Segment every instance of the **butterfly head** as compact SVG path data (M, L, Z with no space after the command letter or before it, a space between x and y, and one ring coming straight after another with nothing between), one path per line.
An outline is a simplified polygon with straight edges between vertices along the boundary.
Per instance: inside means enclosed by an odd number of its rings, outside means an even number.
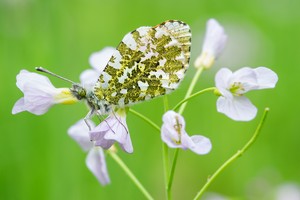
M79 100L85 99L87 95L86 89L81 86L78 84L72 84L72 88L70 88L71 91L73 95L74 96Z

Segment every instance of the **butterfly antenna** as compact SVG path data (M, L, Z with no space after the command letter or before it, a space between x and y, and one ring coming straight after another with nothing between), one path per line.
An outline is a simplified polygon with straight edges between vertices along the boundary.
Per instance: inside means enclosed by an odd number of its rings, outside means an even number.
M37 67L35 68L37 71L44 72L45 73L53 76L66 81L71 83L75 85L78 85L78 83L76 83L68 79L58 75L48 70L41 67Z

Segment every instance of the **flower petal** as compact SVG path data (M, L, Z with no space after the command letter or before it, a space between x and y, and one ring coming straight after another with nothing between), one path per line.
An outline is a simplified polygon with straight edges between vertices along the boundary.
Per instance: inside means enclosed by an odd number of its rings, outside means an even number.
M112 47L106 47L100 51L94 53L93 52L89 58L89 62L92 67L97 71L99 72L99 74L103 71L106 65L111 57L115 51L116 49Z
M214 19L210 19L209 21L208 19L207 25L204 42L201 53L196 59L194 64L196 68L202 67L206 68L210 68L213 64L214 62L223 50L225 46L227 38L227 36L224 31L223 27Z
M174 128L169 126L165 124L164 123L161 129L161 137L162 141L166 143L170 148L181 148L185 149L188 147L185 147L181 144L183 143L178 141L182 141L182 137L179 138L179 136L175 129Z
M48 78L48 77L41 75L37 73L30 72L26 70L21 70L19 74L17 76L17 86L23 93L24 87L25 85L30 84L36 86L34 87L43 88L48 88L55 89L55 88L52 84Z
M112 114L112 116L108 118L107 122L109 125L111 129L111 130L107 132L104 137L107 140L113 140L117 141L120 145L122 149L128 153L132 153L133 152L133 148L130 136L126 122L126 116L124 117L118 116L117 113L114 117Z
M170 110L166 112L163 116L163 123L167 125L168 126L173 127L179 124L180 124L181 128L181 129L185 129L185 121L183 117L179 114L173 111L174 110Z
M227 40L227 35L226 35L223 27L214 19L209 19L207 23L207 28L204 41L203 47L203 51L205 52L209 52L210 54L214 55L215 58L218 57L224 48Z
M230 71L228 68L222 68L216 73L215 78L215 82L216 86L220 91L223 95L225 95L221 92L227 89L230 83L229 82L232 75L231 69Z
M257 108L253 105L249 99L243 96L234 96L231 98L226 98L222 96L218 98L217 103L217 111L222 113L229 117L230 118L237 121L249 121L253 119L256 115L257 111Z
M91 142L89 135L89 130L87 125L86 124L83 119L81 120L80 120L68 129L68 135L74 139L81 147L84 151L86 151L90 150L93 146L93 142ZM90 119L88 122L91 127L93 127L95 126L93 122Z
M94 175L97 179L102 185L106 185L110 183L110 179L108 173L106 165L105 157L103 151L100 147L95 147L90 150L86 159L86 164L89 169Z
M194 144L195 145L190 146L189 149L196 153L201 155L209 153L212 147L212 145L209 139L203 136L199 135L195 135L190 137Z
M239 83L242 85L243 89L236 93L243 94L251 90L258 89L258 84L256 74L254 70L254 69L248 67L244 67L234 72L230 80L230 84Z
M56 88L53 86L48 78L42 75L35 73L29 72L25 70L21 70L21 71L17 76L17 83L16 83L19 88L24 94L24 98L18 101L13 109L13 113L17 113L26 110L34 114L39 115L43 114L48 111L48 110L52 105L57 103L68 104L74 103L78 100L73 96L68 88Z
M88 69L84 71L80 74L80 81L82 85L86 90L90 91L92 90L94 86L97 81L98 77L99 79L100 72L96 71L98 70L90 69Z
M24 106L25 106L24 99L23 97L19 99L14 105L14 106L12 110L12 114L16 114L20 112L22 112L26 110Z
M118 142L122 149L128 153L132 153L133 152L133 148L130 136L126 122L126 115L119 115L117 111L116 113L112 114L98 125L98 126L91 131L90 130L91 139L95 141L96 141L96 146L101 146L101 147L106 149L110 147L114 142Z
M265 67L259 67L255 69L254 70L256 74L259 88L257 89L274 88L278 80L278 77L276 73L269 69Z
M111 131L109 126L108 125L106 120L104 120L97 126L90 131L90 140L95 141L95 145L97 146L101 146L104 149L108 149L113 145L115 141L113 140L108 140L104 138L105 134L107 134L107 132Z
M185 135L187 135L184 129L185 129L185 122L183 117L177 113L171 110L168 110L163 116L163 124L161 130L161 137L164 142L171 148L180 148L187 149L187 147L183 145L183 140L185 139Z

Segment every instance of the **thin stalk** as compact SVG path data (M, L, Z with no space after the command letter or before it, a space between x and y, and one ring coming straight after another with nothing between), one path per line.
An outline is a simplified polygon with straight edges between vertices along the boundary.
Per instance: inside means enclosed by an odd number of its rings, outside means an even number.
M108 151L108 153L124 171L129 177L138 188L144 195L148 200L152 200L154 199L144 187L131 171L121 159L117 154L111 151Z
M142 119L149 124L158 131L160 132L160 127L157 125L152 121L148 118L142 114L132 109L129 109L129 113L130 112L134 114Z
M197 69L196 74L195 74L189 87L184 99L188 98L191 94L200 76L204 69L205 68L201 67ZM182 104L179 110L179 114L182 114L185 108L187 103L185 102L186 103Z
M171 199L171 191L174 175L175 169L178 156L179 151L178 147L175 151L173 161L171 170L168 183L167 188L168 199Z
M197 92L193 94L182 100L175 106L174 106L172 110L174 110L178 109L179 105L180 106L187 101L198 96L198 95L202 94L206 92L213 91L217 88L214 87L209 87L211 88L207 88Z
M162 141L163 156L162 154L163 158L163 162L164 174L165 187L167 200L171 198L168 196L168 185L169 171L168 171L170 166L169 165L169 150L167 145L163 142ZM167 96L165 95L163 99L164 101L164 112L167 112L169 108L169 105Z
M168 199L171 199L171 191L173 179L177 162L178 155L179 149L176 149L175 151L170 173L169 178L167 190L168 194ZM199 68L198 68L195 75L194 76L190 85L188 89L184 99L185 99L189 98L200 76L204 69L203 67ZM187 103L188 102L183 102L178 106L180 106L178 114L179 112L180 116L183 112ZM177 106L176 104L175 108Z
M269 108L265 108L263 115L253 135L250 139L244 146L241 150L239 150L224 163L219 167L213 175L209 178L205 184L200 190L197 194L194 199L195 200L199 199L204 193L209 186L221 172L239 157L243 155L242 154L246 152L246 151L256 140L261 130L263 125L265 122L267 115L269 111Z

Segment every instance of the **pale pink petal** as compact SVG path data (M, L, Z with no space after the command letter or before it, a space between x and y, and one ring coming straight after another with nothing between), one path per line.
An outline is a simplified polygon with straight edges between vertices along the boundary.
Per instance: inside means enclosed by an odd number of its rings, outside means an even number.
M26 110L25 108L24 99L23 97L19 99L14 105L14 106L12 110L12 114L17 114L17 113L25 111Z
M47 88L55 89L54 87L48 78L48 77L41 75L37 73L31 72L26 71L28 70L21 70L19 74L17 76L17 83L16 83L19 89L24 92L24 85L31 84L29 85L34 85L35 87L42 88L46 87Z
M182 144L181 142L177 142L180 141L181 139L180 137L179 139L179 134L177 132L173 127L168 124L166 124L164 123L161 129L161 137L162 141L166 143L170 148L183 148ZM185 148L186 150L186 147Z
M227 89L230 83L231 82L229 82L232 75L231 69L230 71L228 68L222 68L216 73L215 78L215 82L216 86L219 90L223 90Z
M83 121L85 120L81 120L69 128L67 132L68 132L69 136L73 138L81 147L84 151L88 151L89 150L93 147L93 143L90 139L89 134L89 130L87 124ZM88 120L89 125L92 127L94 127L95 126L93 122L90 120Z
M128 153L132 153L133 152L133 148L130 136L126 122L126 117L112 116L106 120L109 125L111 129L111 131L108 131L107 134L105 134L104 138L107 140L113 140L117 141L120 145L122 149Z
M99 74L103 71L109 60L113 54L116 50L115 48L111 47L106 47L100 51L91 54L89 61L90 64L95 70L99 72Z
M48 111L48 110L53 104L60 103L64 103L69 104L74 103L78 100L73 96L68 88L55 88L51 83L48 78L42 75L35 73L29 72L25 70L21 70L21 71L17 76L17 83L16 83L19 88L24 94L24 98L16 103L12 111L14 114L25 110L37 115L41 115Z
M216 59L218 57L224 48L227 40L227 36L225 32L223 27L214 19L209 19L207 23L207 28L204 41L203 47L203 51L208 52L213 55Z
M222 96L218 98L217 103L217 111L222 113L234 120L239 121L249 121L253 119L256 115L257 111L257 108L252 104L250 100L245 97L241 96L236 97L236 96L231 97L233 98L226 98Z
M96 146L100 146L106 149L110 147L114 142L118 142L122 149L128 153L132 153L133 152L133 148L128 128L126 122L126 115L124 116L120 116L116 113L111 115L103 121L95 128L90 131L91 140L96 141Z
M90 140L95 141L95 145L98 146L100 146L105 149L109 149L115 142L114 140L108 140L103 137L111 131L111 130L109 126L108 125L106 120L104 120L97 126L90 131Z
M81 84L86 90L91 91L93 88L99 77L100 74L101 73L93 69L88 69L84 71L80 74L80 80Z
M254 69L248 67L244 67L234 72L230 80L230 84L239 83L241 83L243 89L237 92L239 94L243 94L251 90L257 89L258 88L258 84L256 74L254 70Z
M278 80L278 77L276 73L269 69L265 67L259 67L255 69L254 70L256 74L259 88L257 89L274 88Z
M212 145L209 139L203 136L199 135L194 135L190 137L194 144L189 146L189 149L196 153L201 155L209 153L212 147Z
M86 164L89 169L94 175L97 179L102 185L106 185L110 183L110 180L107 169L106 164L105 158L103 150L99 147L93 147L89 152L86 159Z
M183 125L185 125L185 122L183 117L177 113L173 111L168 111L164 114L163 119L163 124L161 130L161 137L164 142L171 148L180 148L185 149L183 150L189 149L193 151L198 154L204 154L208 153L211 149L212 146L209 139L203 136L197 135L190 137L186 132ZM175 120L171 119L174 118Z
M276 196L275 200L300 200L300 189L299 185L298 185L294 183L286 183L282 185L277 189Z

